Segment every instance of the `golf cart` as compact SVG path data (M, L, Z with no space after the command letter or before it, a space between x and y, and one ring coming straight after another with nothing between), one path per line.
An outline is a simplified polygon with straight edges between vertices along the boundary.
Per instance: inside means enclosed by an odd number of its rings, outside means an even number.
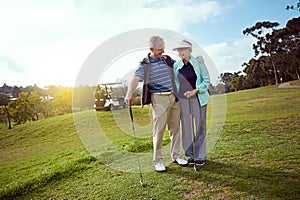
M107 83L103 84L100 84L96 86L96 91L94 92L95 96L95 101L94 108L97 112L102 110L106 111L110 111L114 109L126 107L126 103L124 101L125 92L124 89L124 85L121 84L123 83Z

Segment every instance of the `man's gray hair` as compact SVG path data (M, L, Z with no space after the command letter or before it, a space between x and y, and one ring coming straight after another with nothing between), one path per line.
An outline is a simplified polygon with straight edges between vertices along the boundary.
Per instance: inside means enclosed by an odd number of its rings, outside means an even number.
M149 44L149 48L156 48L157 46L158 41L160 41L164 42L163 38L162 38L159 36L152 36L150 39Z

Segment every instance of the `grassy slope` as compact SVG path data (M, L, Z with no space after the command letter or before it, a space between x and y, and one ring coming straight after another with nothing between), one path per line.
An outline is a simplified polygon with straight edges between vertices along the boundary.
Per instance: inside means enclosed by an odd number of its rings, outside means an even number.
M294 81L292 81L291 80L290 85L295 86L300 86L300 81L298 80Z
M80 141L73 123L72 115L67 115L46 119L17 126L10 130L0 126L0 173L0 197L27 199L49 199L53 198L64 199L85 198L100 199L160 199L197 198L234 199L238 198L253 199L300 199L300 187L299 150L300 136L300 89L279 89L273 86L227 94L227 111L226 120L222 134L217 144L209 154L207 164L196 173L189 167L183 168L171 163L166 173L160 174L153 172L144 174L145 189L140 187L138 174L117 171L101 164L101 160L94 160L87 152ZM132 138L124 134L113 125L112 116L108 113L97 113L100 122L107 125L106 129L110 130L111 138L118 147L122 148L123 142L130 146ZM146 113L139 113L142 119L146 118ZM116 132L123 137L113 136ZM142 120L137 123L144 123ZM151 140L147 139L146 144Z

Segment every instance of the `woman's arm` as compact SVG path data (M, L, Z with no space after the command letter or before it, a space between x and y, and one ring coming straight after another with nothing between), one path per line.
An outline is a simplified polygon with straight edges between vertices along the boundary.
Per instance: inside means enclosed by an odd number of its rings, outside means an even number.
M207 91L209 87L210 83L210 78L209 73L206 66L204 62L204 60L202 56L198 56L197 58L196 56L196 60L198 61L200 69L200 75L202 78L201 77L201 82L198 82L197 80L196 87L197 88L199 93L203 93Z

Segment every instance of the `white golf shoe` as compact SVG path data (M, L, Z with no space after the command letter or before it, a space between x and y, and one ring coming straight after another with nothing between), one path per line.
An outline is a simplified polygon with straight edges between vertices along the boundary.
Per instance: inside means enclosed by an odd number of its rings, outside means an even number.
M181 158L178 158L172 162L179 164L181 166L187 166L188 164L189 163L185 160Z
M163 163L158 163L154 165L156 171L158 172L162 172L166 171L166 168Z

